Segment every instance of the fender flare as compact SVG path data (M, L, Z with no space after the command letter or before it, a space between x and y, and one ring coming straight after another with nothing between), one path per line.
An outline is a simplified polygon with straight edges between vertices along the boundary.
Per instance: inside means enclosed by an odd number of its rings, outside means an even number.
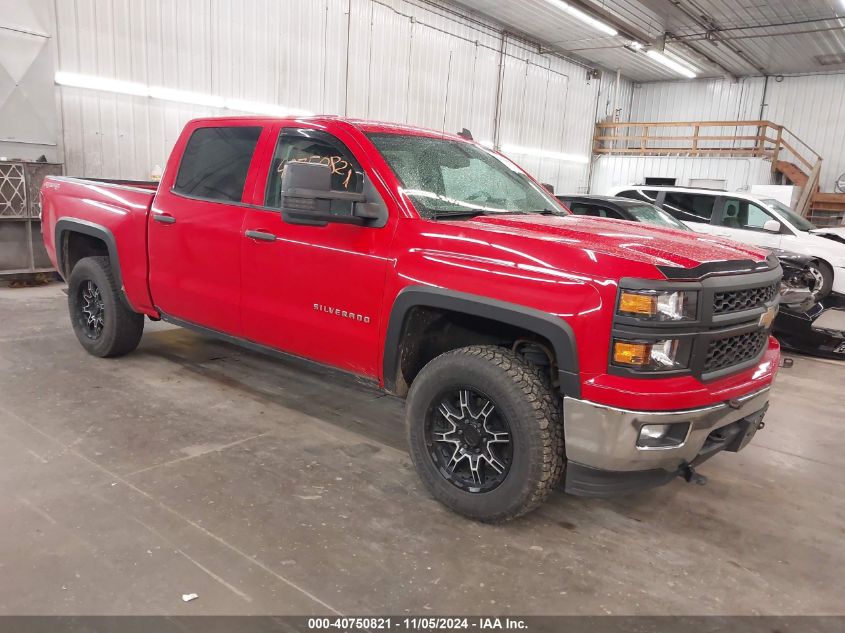
M106 244L110 260L113 275L119 289L123 289L122 277L118 257L116 240L109 229L101 225L91 222L74 218L62 217L55 224L55 244L56 256L59 272L66 281L72 271L64 269L63 237L65 233L74 232L79 233L100 239Z
M563 319L542 311L520 305L471 294L441 288L424 286L410 286L401 290L393 304L386 333L383 362L384 385L387 390L395 393L400 359L400 342L407 315L413 307L438 308L497 321L527 330L543 337L551 343L557 359L561 392L566 396L580 399L580 380L576 341L572 328Z

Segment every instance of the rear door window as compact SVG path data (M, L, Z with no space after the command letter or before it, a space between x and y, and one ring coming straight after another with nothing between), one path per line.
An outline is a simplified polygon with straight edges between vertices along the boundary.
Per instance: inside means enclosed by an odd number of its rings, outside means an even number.
M189 139L183 154L173 191L193 197L228 202L241 202L248 171L262 128L255 127L229 126L227 127L206 127L195 130Z
M684 192L666 191L663 203L663 208L670 213L677 219L688 222L710 223L712 218L716 197L708 195L688 193Z

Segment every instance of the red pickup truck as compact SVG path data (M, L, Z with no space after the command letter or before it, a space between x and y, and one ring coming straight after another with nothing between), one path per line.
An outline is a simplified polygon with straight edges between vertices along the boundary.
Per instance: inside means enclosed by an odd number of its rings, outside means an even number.
M81 345L102 358L128 353L138 345L146 318L168 321L256 349L316 361L372 380L390 393L406 398L406 421L411 457L430 492L448 507L481 521L514 518L539 504L562 477L570 494L602 496L665 483L676 476L699 477L693 467L718 451L742 449L761 425L779 360L779 345L768 333L777 309L780 269L777 259L758 250L704 236L613 220L574 216L509 159L461 136L405 126L328 117L286 119L239 117L192 120L178 139L159 184L48 177L41 190L45 244L55 266L68 283L70 318Z

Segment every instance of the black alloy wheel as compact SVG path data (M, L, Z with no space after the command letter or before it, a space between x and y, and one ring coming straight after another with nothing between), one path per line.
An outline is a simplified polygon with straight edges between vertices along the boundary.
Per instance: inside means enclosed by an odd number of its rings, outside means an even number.
M426 423L426 439L430 455L441 475L450 483L462 490L475 493L491 491L499 486L507 477L513 458L513 449L511 428L501 411L489 396L469 387L460 387L444 391L436 400L440 403L430 408Z
M77 320L82 330L90 340L95 341L101 337L105 321L105 309L102 296L99 288L92 280L88 280L79 286L78 291L79 297L77 303L78 309Z

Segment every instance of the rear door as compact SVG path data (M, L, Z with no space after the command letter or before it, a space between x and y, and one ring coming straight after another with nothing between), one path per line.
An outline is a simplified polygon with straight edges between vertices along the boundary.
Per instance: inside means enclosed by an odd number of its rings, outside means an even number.
M253 123L227 123L223 126L200 126L186 130L173 152L175 157L183 149L177 172L176 165L170 165L152 207L149 222L149 283L155 306L168 316L234 335L241 335L240 302L242 227L245 210L243 198L251 173L251 167L263 128Z

